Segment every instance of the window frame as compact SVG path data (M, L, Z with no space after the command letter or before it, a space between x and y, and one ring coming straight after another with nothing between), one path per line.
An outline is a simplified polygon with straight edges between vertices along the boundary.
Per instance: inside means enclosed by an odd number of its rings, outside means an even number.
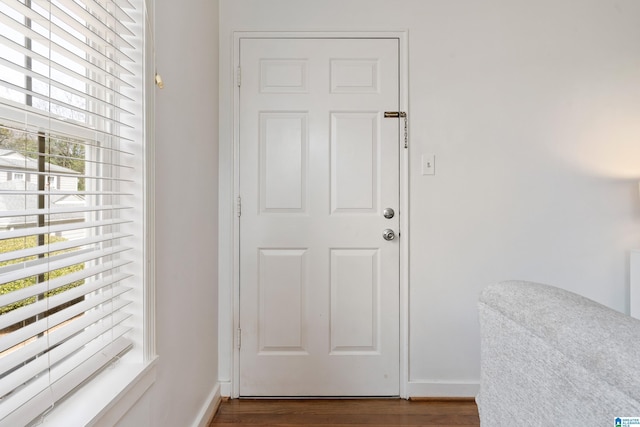
M137 3L136 21L140 23L141 62L137 65L135 79L139 79L140 86L136 101L146 106L140 122L143 127L133 130L130 136L140 141L140 154L142 184L140 193L145 197L138 215L141 231L137 237L142 240L142 249L137 263L142 271L140 277L143 283L134 302L134 310L140 326L136 331L134 340L136 347L135 351L131 351L109 369L104 369L85 383L76 391L57 403L54 409L48 412L33 422L45 426L92 425L112 425L129 410L155 381L157 359L155 341L155 208L152 202L155 189L153 167L155 161L154 144L154 117L153 108L155 100L152 27L153 23L148 17L154 15L147 10L153 6L153 0L129 0ZM59 186L59 180L54 177L55 186ZM27 180L28 175L24 172L23 180ZM51 176L46 176L47 183Z

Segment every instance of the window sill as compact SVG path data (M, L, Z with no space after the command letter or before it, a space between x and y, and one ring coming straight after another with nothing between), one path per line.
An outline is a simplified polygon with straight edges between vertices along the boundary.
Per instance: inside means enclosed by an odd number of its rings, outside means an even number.
M49 427L88 426L102 426L113 425L130 409L134 406L139 399L155 381L157 357L146 363L127 363L121 362L112 368L108 368L93 379L70 397L59 404L45 417L40 426Z

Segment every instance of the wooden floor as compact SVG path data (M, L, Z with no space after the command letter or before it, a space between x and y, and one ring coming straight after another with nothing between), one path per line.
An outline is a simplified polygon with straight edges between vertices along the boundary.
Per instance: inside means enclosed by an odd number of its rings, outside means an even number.
M476 404L472 400L464 401L410 401L398 399L327 400L234 400L223 401L215 417L208 427L225 426L305 426L309 427L328 426L383 426L387 427L396 426L480 426Z

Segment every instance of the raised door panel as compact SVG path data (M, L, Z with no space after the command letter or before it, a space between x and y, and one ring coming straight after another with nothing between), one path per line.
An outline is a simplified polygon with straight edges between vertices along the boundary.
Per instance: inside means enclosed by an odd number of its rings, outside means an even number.
M343 213L350 212L375 214L378 210L378 187L379 127L378 112L345 112L345 113L331 113L331 200L333 213Z
M259 137L260 157L260 211L264 213L304 213L306 209L307 177L307 114L303 112L265 112L260 114L260 133Z
M378 59L331 59L331 93L379 93L379 63Z
M260 354L270 354L277 353L281 355L292 354L298 355L306 353L305 325L305 290L307 282L307 276L306 249L261 249L259 253L258 274L259 310L259 346L258 350Z
M260 93L304 93L308 92L307 68L308 68L307 60L303 59L262 59L260 62Z
M379 284L378 261L379 253L378 249L332 249L331 254L331 340L331 354L365 353L376 352L378 348L379 314Z

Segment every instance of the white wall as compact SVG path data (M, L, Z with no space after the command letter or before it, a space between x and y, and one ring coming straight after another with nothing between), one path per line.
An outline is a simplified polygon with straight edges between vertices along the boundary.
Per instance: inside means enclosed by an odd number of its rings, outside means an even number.
M539 1L509 0L456 1L444 0L221 0L221 159L231 159L231 47L233 30L342 30L408 30L410 71L410 275L410 395L443 395L470 394L479 377L479 333L476 308L477 293L488 283L505 279L524 279L544 282L575 291L621 311L628 311L628 251L640 245L640 205L637 182L640 178L640 2L634 0L543 0ZM231 378L230 289L230 275L221 275L221 381ZM436 176L426 177L419 174L421 153L436 154ZM231 177L220 175L223 199L232 194ZM221 210L222 221L231 213Z
M162 76L166 88L156 91L156 190L157 320L156 325L158 365L156 382L119 423L120 427L196 426L218 387L217 300L218 118L218 2L214 0L185 0L179 4L166 1L156 1L155 28L157 70Z

